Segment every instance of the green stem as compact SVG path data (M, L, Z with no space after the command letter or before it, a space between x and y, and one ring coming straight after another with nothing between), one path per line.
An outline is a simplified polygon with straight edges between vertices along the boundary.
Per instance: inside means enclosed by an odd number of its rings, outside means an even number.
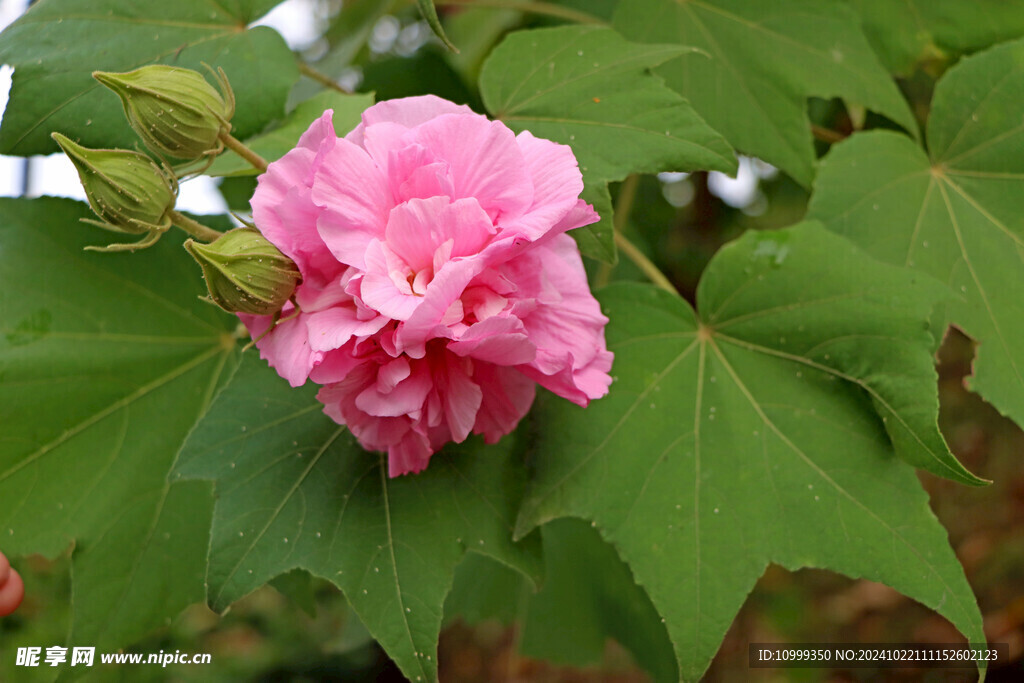
M435 0L435 5L440 6L450 5L463 6L470 6L517 10L527 13L545 15L585 24L606 24L603 20L591 14L545 2L522 0Z
M221 237L223 233L212 229L186 216L175 210L171 210L170 216L173 224L182 229L197 239L206 242L211 242Z
M223 131L220 136L220 140L231 150L247 161L254 167L261 172L265 172L268 166L268 162L229 133Z
M325 74L321 72L302 60L298 60L298 66L301 74L322 85L343 94L351 94L351 91L344 88L335 81Z
M617 229L614 234L616 245L648 278L653 283L659 287L680 297L679 292L668 279L646 255Z
M621 231L627 223L636 195L639 182L639 174L630 174L620 187L616 203L613 219L613 226L616 231Z
M811 128L813 136L820 141L830 144L834 144L843 141L847 136L836 131L815 124L811 124Z

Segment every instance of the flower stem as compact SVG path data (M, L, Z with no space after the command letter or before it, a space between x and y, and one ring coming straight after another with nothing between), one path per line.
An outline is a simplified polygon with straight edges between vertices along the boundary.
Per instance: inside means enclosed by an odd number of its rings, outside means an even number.
M435 0L435 5L439 6L450 5L457 5L519 10L523 12L551 16L585 24L605 24L604 20L588 13L564 7L546 2L522 0Z
M680 297L679 292L668 279L646 255L617 229L614 234L615 242L619 250L637 266L653 284Z
M830 144L834 144L843 141L847 136L839 132L814 124L812 124L811 128L813 136L820 141Z
M212 229L192 219L177 211L173 210L170 215L173 224L182 229L197 239L206 242L212 242L224 234Z
M639 175L634 173L627 177L620 187L613 217L613 223L615 231L621 231L627 222L635 199L639 182Z
M616 200L613 217L613 229L616 233L621 230L628 220L636 194L639 178L639 174L630 174L621 185ZM615 266L608 263L602 263L594 279L595 288L603 287L609 283Z
M261 172L265 172L268 166L268 162L229 133L223 132L220 136L220 140L231 150L247 161L254 167Z
M351 94L351 91L344 88L334 80L325 74L321 72L302 60L298 60L298 66L301 74L322 85L343 94Z

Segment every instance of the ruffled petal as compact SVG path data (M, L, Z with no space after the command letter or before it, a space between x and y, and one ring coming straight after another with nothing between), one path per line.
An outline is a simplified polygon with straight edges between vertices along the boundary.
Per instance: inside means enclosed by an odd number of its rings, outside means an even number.
M474 198L493 221L499 217L512 218L520 216L531 206L533 199L533 183L525 168L525 162L514 135L503 123L489 121L480 115L444 115L423 124L415 130L415 141L425 147L438 159L448 164L453 188L452 199Z
M485 388L473 431L484 436L487 443L495 443L503 436L511 432L525 415L534 401L536 383L513 368L477 363L473 379Z
M520 288L524 298L530 297L529 310L511 310L522 320L530 339L537 347L536 359L520 368L523 372L557 394L581 405L605 394L612 380L607 374L611 367L612 355L606 349L604 334L607 319L589 290L581 258L573 240L566 235L560 235L535 248L522 257L505 265Z
M458 105L433 95L424 95L379 102L363 112L361 123L346 136L347 140L356 144L363 144L363 132L367 126L386 122L395 123L408 128L413 128L443 114L473 114L472 110L466 105Z
M443 408L448 427L451 433L451 440L460 443L469 435L476 420L476 416L482 401L482 390L471 378L466 370L466 365L458 359L446 355L444 371L435 375L435 381L443 400Z
M363 149L344 140L339 140L327 156L313 183L311 196L313 201L324 208L317 222L319 234L329 249L342 263L365 269L364 254L371 239L383 237L387 219L394 202L386 177Z
M356 407L370 415L378 417L395 417L407 415L416 420L428 393L434 388L428 368L419 367L409 376L384 392L376 381L360 391L355 400Z
M452 202L446 197L433 197L428 199L413 199L396 207L391 211L386 232L387 245L416 273L435 266L434 257L439 247L451 240L451 249L445 253L447 258L477 254L491 237L495 230L489 218L474 199L464 199Z
M398 443L388 449L388 475L392 478L406 474L416 473L421 471L427 467L430 458L435 450L427 437L414 430L410 429Z
M538 240L546 233L560 227L560 222L577 204L579 196L583 189L583 180L570 147L536 137L525 131L518 135L516 139L534 188L532 204L522 216L503 222L502 228L519 232L532 241Z
M526 333L525 327L518 319L511 316L495 316L473 325L455 341L448 344L447 349L456 355L469 357L497 365L518 365L532 362L536 355L537 349Z

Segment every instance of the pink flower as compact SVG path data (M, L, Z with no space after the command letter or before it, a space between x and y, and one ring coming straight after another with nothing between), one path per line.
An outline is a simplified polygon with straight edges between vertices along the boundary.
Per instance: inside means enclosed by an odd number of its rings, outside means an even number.
M255 223L265 236L298 264L303 279L296 292L300 314L278 325L257 344L263 357L295 387L310 379L324 386L317 395L329 417L348 427L366 449L388 451L390 476L423 470L432 454L449 441L461 442L473 431L492 443L509 433L530 408L537 383L581 406L607 393L612 356L603 340L606 320L589 290L578 249L565 231L598 221L598 215L579 196L584 184L570 148L523 133L516 136L504 125L432 95L382 102L364 112L361 124L343 138L336 138L329 110L301 137L298 145L261 175L252 203ZM240 315L255 338L272 325L269 316ZM282 316L295 312L289 302Z

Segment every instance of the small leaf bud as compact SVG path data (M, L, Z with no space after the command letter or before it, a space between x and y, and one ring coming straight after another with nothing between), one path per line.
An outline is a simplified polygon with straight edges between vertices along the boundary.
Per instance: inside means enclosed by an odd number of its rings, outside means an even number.
M171 171L156 164L149 156L135 151L111 149L87 149L56 132L51 135L75 166L91 207L100 219L99 226L116 231L133 234L162 233L171 227L171 214L175 206L178 189L177 180Z
M93 77L120 97L130 124L149 148L158 153L180 159L193 160L205 156L215 156L223 150L220 134L230 132L235 105L234 95L222 69L214 73L222 92L218 92L199 72L188 69L163 65L148 65L127 73L94 72Z
M211 244L198 243L190 239L185 242L185 247L202 268L210 296L214 303L229 312L268 315L278 312L291 297L301 277L297 266L254 228L239 228L226 233Z

